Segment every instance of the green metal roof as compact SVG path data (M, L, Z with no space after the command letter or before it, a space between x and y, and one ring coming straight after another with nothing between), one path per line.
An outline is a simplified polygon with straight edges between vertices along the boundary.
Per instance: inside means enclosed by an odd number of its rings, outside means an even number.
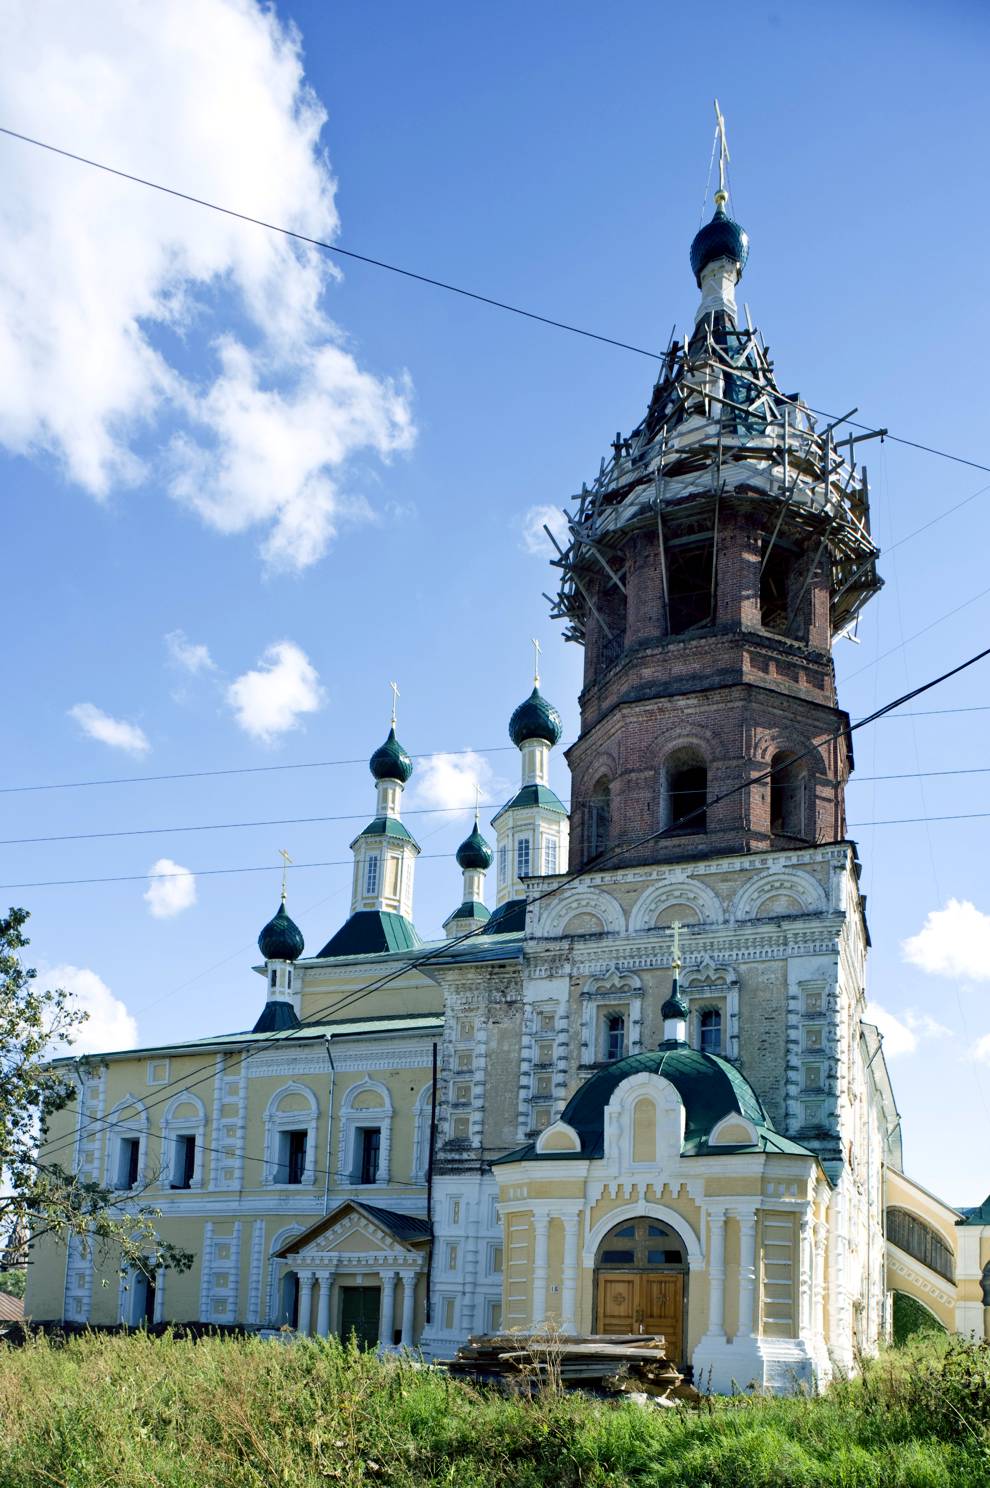
M957 1225L990 1225L990 1194L981 1205L971 1208L962 1209L963 1218L957 1221Z
M403 916L389 911L355 911L319 953L317 959L419 949L424 945L413 924Z
M522 787L496 814L492 819L493 822L498 821L502 814L511 809L539 807L564 816L568 814L567 809L552 790L547 786L531 784Z
M443 922L445 927L453 921L462 920L469 920L480 924L488 922L491 917L491 912L486 905L476 900L471 901L465 901Z
M252 1031L256 1033L272 1032L301 1027L300 1021L292 1004L284 1000L280 999L267 1002Z
M352 848L361 837L382 836L408 841L418 848L419 844L402 822L397 817L383 817L374 818L354 840L351 844Z
M485 935L500 935L508 933L525 931L526 918L526 899L515 899L507 902L496 909L487 923Z
M752 1087L733 1065L718 1056L697 1051L682 1043L666 1042L657 1049L630 1056L599 1069L573 1095L561 1115L561 1121L573 1127L580 1137L581 1150L572 1157L599 1158L604 1154L604 1113L618 1085L638 1073L663 1075L677 1089L685 1109L684 1155L710 1155L746 1151L777 1151L813 1156L808 1150L775 1132L769 1117ZM707 1138L719 1121L729 1114L740 1114L757 1128L756 1144L710 1147ZM495 1161L502 1163L540 1158L556 1159L566 1154L558 1153L536 1154L535 1142Z

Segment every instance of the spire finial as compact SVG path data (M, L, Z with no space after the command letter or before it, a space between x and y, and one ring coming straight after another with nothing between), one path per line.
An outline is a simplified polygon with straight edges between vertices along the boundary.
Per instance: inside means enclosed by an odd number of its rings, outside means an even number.
M534 649L534 686L539 687L540 681L540 669L541 645L539 639L535 637L531 639Z
M475 785L475 829L477 830L479 826L480 810L480 785L476 780Z
M719 103L716 97L714 104L716 123L716 140L719 150L719 189L715 196L716 206L724 206L728 198L726 167L731 158L728 150L724 117L720 109Z
M677 920L672 921L673 940L672 969L675 975L681 970L680 944L680 938L681 922Z
M400 692L396 682L392 681L388 684L392 692L391 719L391 726L393 730L396 726L397 712L397 702Z
M287 868L293 862L287 850L283 849L278 849L279 855L283 859L281 898L283 907L286 903L287 889Z

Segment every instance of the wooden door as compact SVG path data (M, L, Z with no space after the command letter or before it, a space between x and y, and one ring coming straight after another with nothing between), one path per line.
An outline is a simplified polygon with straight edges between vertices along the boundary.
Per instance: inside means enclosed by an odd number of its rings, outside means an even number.
M636 1324L637 1290L638 1276L632 1272L617 1272L613 1273L599 1273L598 1284L598 1313L597 1331L602 1333L630 1334L638 1330Z
M682 1352L683 1275L679 1273L641 1273L638 1278L639 1286L638 1310L644 1333L661 1334L666 1338L666 1355L673 1363L681 1360Z
M374 1348L379 1340L381 1290L377 1287L345 1287L341 1288L341 1322L340 1333L343 1340L347 1341L353 1332L361 1348Z

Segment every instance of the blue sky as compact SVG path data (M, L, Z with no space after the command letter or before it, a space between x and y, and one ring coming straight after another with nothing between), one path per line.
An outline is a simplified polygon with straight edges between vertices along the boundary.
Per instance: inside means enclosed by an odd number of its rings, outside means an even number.
M5 496L8 718L1 745L4 839L352 814L353 820L2 845L3 883L119 877L130 881L1 891L31 909L34 957L89 997L101 1035L146 1042L251 1025L263 990L250 970L255 935L278 901L277 850L340 866L294 870L290 903L314 951L347 915L349 842L374 802L365 764L17 793L14 786L367 758L388 728L388 680L400 683L400 738L416 754L474 749L478 756L419 769L409 807L470 800L474 774L491 802L518 768L505 723L529 685L531 635L544 643L544 685L574 738L581 658L545 616L553 572L525 543L533 509L563 503L645 408L654 368L646 358L557 332L357 264L301 255L264 233L0 138L0 479ZM703 205L716 92L728 121L734 210L753 240L741 293L771 347L781 385L815 405L990 465L983 432L987 203L982 189L987 15L978 5L681 6L282 4L267 16L245 0L202 0L140 10L104 1L91 7L10 5L2 124L315 235L651 349L689 321L697 298L686 255ZM869 995L890 1017L887 1043L912 1174L954 1202L978 1202L990 1187L972 1132L990 1116L990 894L985 870L990 778L976 773L891 781L872 777L921 771L990 769L986 710L887 721L858 735L848 818L861 847L873 940ZM842 699L854 718L970 654L987 638L990 475L889 442L866 447L878 539L886 588L836 655ZM434 935L461 888L452 856L466 819L451 813L410 817L421 843L416 922ZM148 868L162 857L197 872L194 903L146 901ZM986 664L925 698L918 710L989 708ZM913 531L986 485L988 490L917 538ZM938 815L963 820L868 825Z

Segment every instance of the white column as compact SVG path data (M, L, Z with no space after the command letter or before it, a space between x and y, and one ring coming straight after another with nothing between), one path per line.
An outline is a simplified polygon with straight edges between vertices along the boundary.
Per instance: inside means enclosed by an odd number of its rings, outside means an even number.
M318 1302L316 1331L318 1336L327 1337L330 1331L331 1296L333 1281L331 1272L320 1272L319 1277L320 1290Z
M574 1213L564 1216L565 1229L562 1285L561 1326L564 1333L577 1333L576 1310L578 1268L579 1215Z
M813 1331L819 1339L824 1340L825 1265L826 1243L828 1227L824 1221L819 1220L814 1223L814 1272L813 1295Z
M403 1347L413 1347L416 1273L407 1271L402 1273L403 1287L403 1301L401 1331L401 1343Z
M535 1238L534 1245L533 1282L531 1325L536 1329L545 1321L546 1309L546 1294L548 1275L548 1247L549 1215L536 1213L533 1217L534 1233Z
M708 1334L710 1338L724 1339L725 1238L725 1209L712 1209L709 1214L710 1249L708 1270L709 1284L709 1309Z
M802 1215L800 1222L799 1255L799 1331L802 1336L807 1335L811 1328L812 1312L813 1270L814 1265L812 1245L812 1223L809 1210Z
M393 1271L381 1273L382 1290L379 1335L379 1343L386 1348L391 1348L393 1344L395 1300L397 1273Z
M756 1243L756 1213L744 1213L739 1216L740 1230L740 1261L738 1334L742 1337L752 1336L754 1330L754 1311L756 1280L755 1251Z
M315 1278L315 1273L311 1271L299 1272L299 1311L297 1332L305 1335L309 1333L310 1327L312 1296Z

